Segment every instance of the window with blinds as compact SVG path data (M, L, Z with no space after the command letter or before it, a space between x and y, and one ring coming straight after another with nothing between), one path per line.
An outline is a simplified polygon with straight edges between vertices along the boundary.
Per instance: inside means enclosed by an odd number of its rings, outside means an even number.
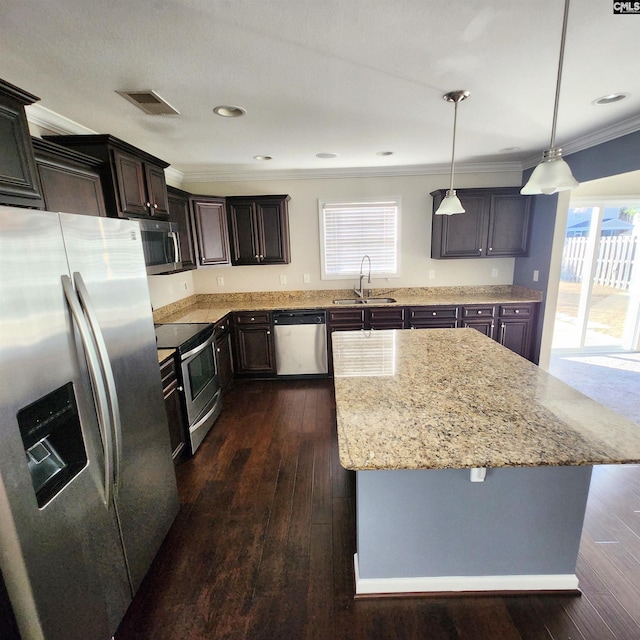
M400 198L391 198L387 200L339 202L319 201L322 269L322 279L331 279L355 277L359 276L361 263L364 255L368 255L371 260L371 275L379 277L399 276L398 253L398 236L400 205ZM368 273L368 263L365 261L365 273Z

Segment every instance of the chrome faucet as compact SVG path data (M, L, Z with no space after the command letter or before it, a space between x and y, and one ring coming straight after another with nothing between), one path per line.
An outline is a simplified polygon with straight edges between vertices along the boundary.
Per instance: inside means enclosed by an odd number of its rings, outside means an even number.
M354 289L354 293L361 298L365 298L363 287L363 280L365 276L363 273L363 267L365 258L368 260L369 266L367 278L367 281L370 285L371 281L371 260L369 256L365 254L362 259L361 263L359 281L359 289Z

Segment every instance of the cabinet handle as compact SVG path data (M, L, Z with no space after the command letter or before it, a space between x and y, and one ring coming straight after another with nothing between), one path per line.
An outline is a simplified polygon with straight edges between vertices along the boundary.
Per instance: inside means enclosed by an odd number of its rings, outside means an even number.
M153 207L155 208L153 209L157 209L158 207L157 203L154 203Z
M518 310L517 308L514 312L515 314L519 314L520 312L519 308Z
M271 331L269 330L267 330L266 333L266 335L271 335Z
M184 389L182 386L178 386L177 389L177 390L181 392L185 390Z
M479 315L483 314L482 313L482 310L478 310L477 313Z
M261 253L259 257L261 261L262 259L263 261L264 257Z
M255 317L251 317L251 320L252 322L255 321Z
M432 311L432 316L436 316L437 314L438 313L434 311L433 313Z
M147 201L146 204L147 207L150 208L151 208L151 203Z
M219 353L220 353L221 349L220 348L216 348L216 352Z
M504 342L505 328L505 324L503 323L501 323L500 330L501 328L500 342L502 343Z
M257 254L254 256L257 262L259 259L259 257Z
M483 249L481 248L479 248L478 252L481 253L482 253Z
M489 247L488 251L492 251L494 249L491 247Z

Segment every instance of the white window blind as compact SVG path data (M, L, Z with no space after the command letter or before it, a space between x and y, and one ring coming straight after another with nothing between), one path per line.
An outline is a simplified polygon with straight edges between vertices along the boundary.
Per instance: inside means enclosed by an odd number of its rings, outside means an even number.
M322 277L326 279L358 276L363 256L368 255L371 260L371 273L377 277L398 275L398 234L400 203L399 198L379 201L333 202L320 202L322 268ZM365 272L368 272L368 264L365 260Z

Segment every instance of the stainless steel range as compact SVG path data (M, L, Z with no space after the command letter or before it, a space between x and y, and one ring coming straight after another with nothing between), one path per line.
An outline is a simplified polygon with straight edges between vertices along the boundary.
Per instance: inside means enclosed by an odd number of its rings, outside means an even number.
M181 382L180 388L189 427L189 440L192 454L196 451L219 415L222 407L222 396L220 380L215 353L214 336L214 325L207 323L171 323L155 325L157 348L175 348L178 353Z

